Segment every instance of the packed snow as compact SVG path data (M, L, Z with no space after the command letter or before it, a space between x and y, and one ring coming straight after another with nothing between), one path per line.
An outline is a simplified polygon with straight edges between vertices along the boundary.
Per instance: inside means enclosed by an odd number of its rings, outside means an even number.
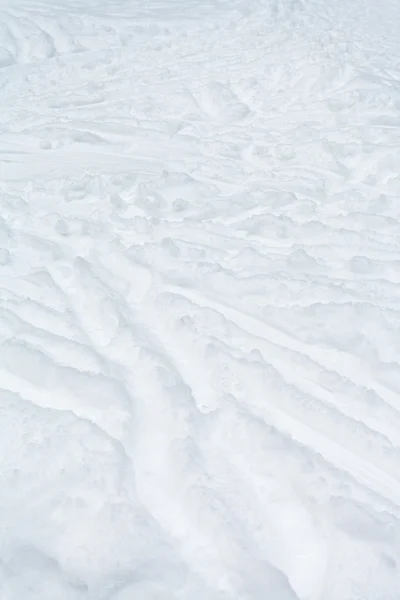
M394 0L0 0L0 600L400 600L400 2Z

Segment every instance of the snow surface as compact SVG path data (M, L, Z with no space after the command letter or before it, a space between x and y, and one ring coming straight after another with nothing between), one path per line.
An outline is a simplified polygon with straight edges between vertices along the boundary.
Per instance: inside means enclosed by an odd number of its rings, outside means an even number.
M386 0L0 0L0 600L400 600L400 1Z

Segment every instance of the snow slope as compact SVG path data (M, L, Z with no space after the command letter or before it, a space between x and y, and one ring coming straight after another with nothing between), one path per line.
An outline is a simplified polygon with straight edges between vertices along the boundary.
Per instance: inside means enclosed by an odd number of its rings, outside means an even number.
M397 0L207 0L0 0L0 600L399 600L400 590L400 6Z

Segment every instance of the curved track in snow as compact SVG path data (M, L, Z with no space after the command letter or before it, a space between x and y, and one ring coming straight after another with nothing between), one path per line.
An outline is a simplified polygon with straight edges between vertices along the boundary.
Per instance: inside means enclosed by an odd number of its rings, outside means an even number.
M263 2L98 1L3 0L0 13L0 600L398 600L400 587L400 53L398 2L267 0Z

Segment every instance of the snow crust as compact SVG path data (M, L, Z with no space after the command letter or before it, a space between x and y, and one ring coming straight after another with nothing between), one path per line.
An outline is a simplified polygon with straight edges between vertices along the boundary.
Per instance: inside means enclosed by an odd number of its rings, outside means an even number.
M400 600L400 2L393 0L185 0L0 0L0 600Z

